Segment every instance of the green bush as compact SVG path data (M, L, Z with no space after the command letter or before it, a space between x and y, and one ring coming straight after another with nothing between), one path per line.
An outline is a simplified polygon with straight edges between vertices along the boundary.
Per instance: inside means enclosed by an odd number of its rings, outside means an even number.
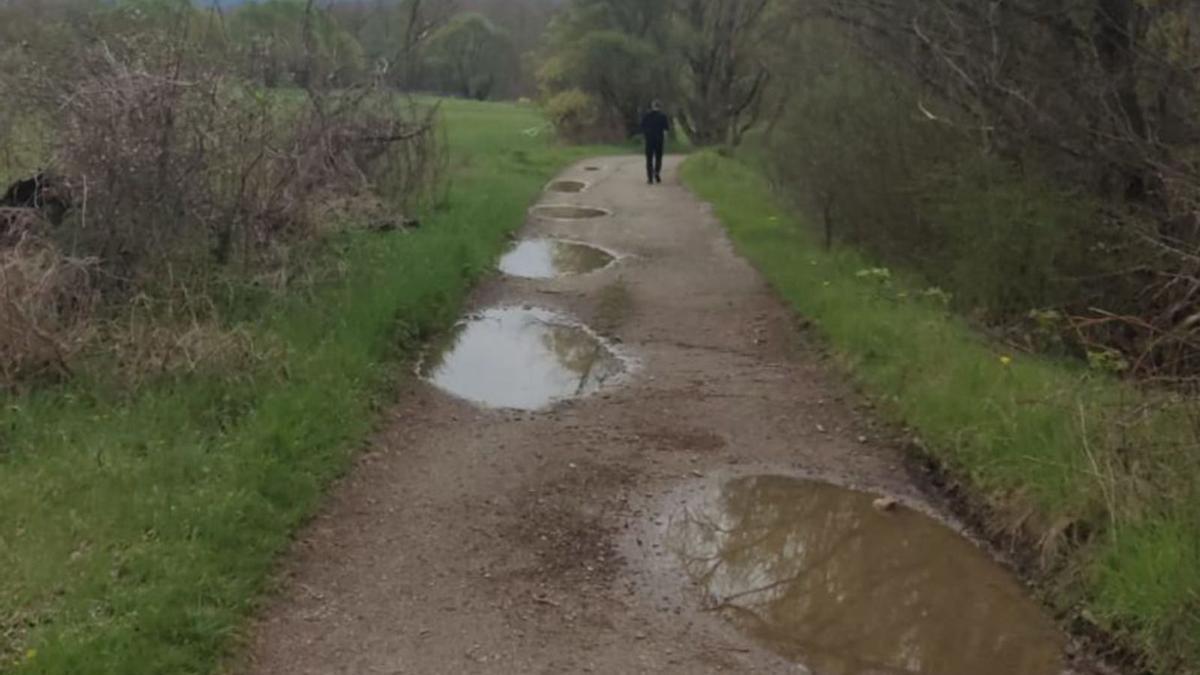
M951 292L956 306L995 323L1017 321L1044 307L1088 307L1089 286L1079 280L1114 268L1109 252L1129 249L1103 226L1098 203L1063 189L990 144L988 137L925 97L919 88L896 78L829 38L814 35L806 48L814 51L801 57L805 86L794 93L784 115L767 135L758 136L756 147L778 190L803 209L822 219L826 237L859 246L886 264L899 267Z
M579 89L569 89L550 96L544 105L544 111L546 116L554 126L559 136L567 140L578 142L610 137L612 133L612 125L605 122L605 117L599 100Z

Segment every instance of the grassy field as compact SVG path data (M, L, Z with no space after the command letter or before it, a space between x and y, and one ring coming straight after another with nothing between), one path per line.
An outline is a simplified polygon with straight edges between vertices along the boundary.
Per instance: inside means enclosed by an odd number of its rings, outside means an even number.
M451 151L452 186L447 206L423 217L423 228L411 234L347 233L330 242L345 273L302 293L270 299L253 309L257 318L239 327L268 354L251 367L168 378L133 391L84 374L69 384L4 399L0 415L0 671L18 673L209 673L218 668L265 591L274 561L373 428L378 410L407 369L401 366L427 337L452 323L471 284L490 271L508 233L523 224L525 209L547 179L570 160L602 150L558 146L535 108L447 101L445 108Z
M946 309L945 295L877 268L859 254L843 249L824 251L814 230L775 200L764 178L740 162L706 152L689 160L684 169L685 182L713 205L742 253L761 269L796 310L816 323L848 370L892 418L913 427L933 455L988 502L996 529L1026 534L1027 541L1040 542L1047 599L1066 615L1078 612L1146 655L1155 672L1200 673L1200 453L1196 452L1195 406L1166 395L1151 396L1083 366L1012 353L987 342Z

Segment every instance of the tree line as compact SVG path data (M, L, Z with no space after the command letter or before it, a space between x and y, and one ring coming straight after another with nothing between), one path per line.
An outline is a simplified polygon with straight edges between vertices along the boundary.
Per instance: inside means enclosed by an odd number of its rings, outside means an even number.
M655 3L632 0L571 0L552 18L538 54L538 82L550 117L566 134L577 137L620 137L637 133L640 117L654 98L666 102L690 140L702 145L725 143L736 144L757 122L767 101L772 73L767 60L772 47L791 29L781 21L785 4L771 0L663 0Z
M369 2L318 2L309 22L308 4L303 0L263 0L225 7L186 0L122 0L116 4L99 0L12 0L0 5L0 49L53 50L52 44L67 40L77 41L97 32L97 16L116 10L136 18L182 12L213 18L208 47L227 56L228 66L266 87L303 87L316 77L333 86L348 86L378 80L400 90L447 94L480 99L511 98L533 94L533 85L522 57L533 48L557 2L553 0L376 0Z
M742 146L766 164L778 187L823 223L825 238L867 248L884 262L915 273L1017 348L1070 354L1108 369L1183 382L1200 374L1200 104L1200 7L1184 0L931 0L570 0L552 17L538 52L537 80L547 113L565 135L583 138L622 138L636 133L640 116L652 98L663 98L689 140L698 145Z

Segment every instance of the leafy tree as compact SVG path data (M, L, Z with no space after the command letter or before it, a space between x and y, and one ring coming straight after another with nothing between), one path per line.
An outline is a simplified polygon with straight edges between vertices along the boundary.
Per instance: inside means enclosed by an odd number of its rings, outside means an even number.
M430 40L455 15L457 4L454 0L375 0L371 3L339 3L331 6L330 11L358 40L368 63L381 80L403 90L412 90L418 87L425 75L422 70L424 65L423 53Z
M601 104L605 115L617 120L630 135L638 131L640 117L650 100L658 98L678 103L680 121L693 141L701 144L736 143L759 118L770 78L767 55L780 34L786 32L787 23L773 22L779 0L664 0L656 3L637 0L574 0L550 23L538 79L548 94L579 89Z
M678 0L673 8L674 27L673 46L680 54L680 89L683 102L682 121L692 141L702 145L726 142L737 144L746 131L758 121L770 78L766 54L786 31L787 22L770 23L772 0Z
M510 93L515 96L533 95L537 89L535 60L534 55L552 17L561 4L560 0L459 0L458 5L465 11L478 12L509 33L518 60L516 73Z
M243 5L232 14L229 21L229 33L239 52L247 75L269 87L291 84L303 86L320 81L344 85L358 80L366 70L363 50L356 39L337 24L329 14L316 10L309 15L306 3L299 0L267 0L263 2Z
M601 116L613 121L631 135L638 131L641 115L652 98L672 98L672 70L667 49L669 34L667 3L647 3L628 0L574 0L549 25L538 80L547 95L577 89L599 103Z
M465 13L455 17L431 37L424 51L430 80L435 89L478 100L488 99L503 87L510 86L515 79L518 66L517 57L509 34L487 18L478 13Z

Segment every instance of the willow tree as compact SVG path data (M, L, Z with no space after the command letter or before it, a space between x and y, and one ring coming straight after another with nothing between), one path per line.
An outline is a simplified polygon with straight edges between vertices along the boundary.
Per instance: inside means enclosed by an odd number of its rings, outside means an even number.
M550 95L567 91L577 91L586 95L601 108L598 113L630 136L640 129L640 118L653 98L673 99L675 82L669 46L670 32L670 3L635 0L574 0L553 19L547 31L538 78L543 91Z
M518 68L517 57L510 35L483 15L475 13L465 13L455 17L432 36L424 52L431 82L436 89L473 99L485 100L493 96L502 87L510 85L515 80Z
M239 53L247 75L268 87L291 85L306 86L326 81L336 84L349 84L361 77L365 70L364 56L359 42L324 11L308 13L305 3L294 0L267 0L261 3L246 4L232 13L228 20L230 36Z
M679 51L680 89L683 101L681 120L690 138L699 145L722 143L738 144L743 136L759 119L771 75L766 54L776 44L781 30L786 30L786 26L768 21L774 4L771 0L677 0L673 9L675 32L672 46Z

